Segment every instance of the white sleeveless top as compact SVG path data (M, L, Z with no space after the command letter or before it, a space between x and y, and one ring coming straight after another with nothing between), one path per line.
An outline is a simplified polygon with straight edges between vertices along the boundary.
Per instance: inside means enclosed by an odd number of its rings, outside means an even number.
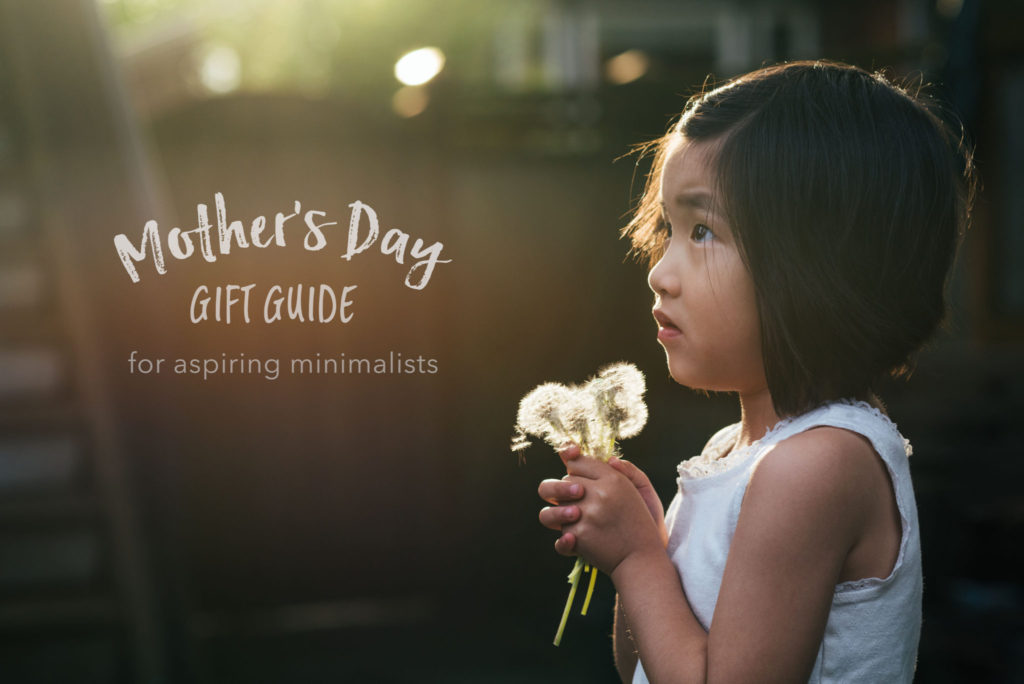
M910 444L884 414L864 402L831 402L802 415L779 422L756 443L718 458L734 444L741 426L738 422L715 433L700 455L679 464L678 490L666 513L669 555L679 572L688 603L705 631L710 627L731 542L744 496L754 468L774 444L813 427L835 426L866 436L887 467L894 489L902 526L899 554L892 572L887 578L871 578L836 584L826 627L808 683L911 683L914 674L921 622L922 575L918 519L909 469ZM634 684L649 682L639 662L633 677Z

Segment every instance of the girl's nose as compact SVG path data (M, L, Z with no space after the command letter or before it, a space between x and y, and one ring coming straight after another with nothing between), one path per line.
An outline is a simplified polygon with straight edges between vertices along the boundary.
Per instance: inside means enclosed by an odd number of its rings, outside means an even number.
M680 295L680 280L675 269L673 267L667 251L658 262L653 266L648 275L648 283L651 290L657 295L662 296L674 297Z

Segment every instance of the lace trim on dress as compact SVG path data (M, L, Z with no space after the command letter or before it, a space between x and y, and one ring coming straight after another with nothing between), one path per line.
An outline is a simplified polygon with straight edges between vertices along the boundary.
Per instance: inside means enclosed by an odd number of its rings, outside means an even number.
M697 479L724 472L751 453L756 448L772 439L777 433L794 421L798 417L789 417L781 420L774 425L759 439L740 449L733 449L739 424L735 424L718 439L710 442L700 455L694 456L678 465L677 469L680 476L690 479Z
M747 446L740 449L732 449L739 424L735 424L724 430L706 446L702 453L679 464L677 468L680 477L691 479L699 479L727 471L761 445L775 439L779 432L788 427L797 420L801 420L835 405L844 405L867 410L881 420L898 433L898 429L895 423L879 409L862 400L842 399L829 402L803 414L782 419L775 424L759 439ZM912 451L909 441L903 438L906 455L911 456Z
M835 585L834 590L836 594L864 589L873 586L885 584L886 579L877 577L869 577L859 579L846 581ZM894 565L893 574L902 562L903 556L903 546L901 542L900 550L897 561Z
M837 404L851 406L865 409L880 419L897 434L900 434L898 427L894 421L887 415L877 408L862 400L842 399L830 402L824 406ZM912 455L912 447L908 439L902 438L905 452L908 457Z

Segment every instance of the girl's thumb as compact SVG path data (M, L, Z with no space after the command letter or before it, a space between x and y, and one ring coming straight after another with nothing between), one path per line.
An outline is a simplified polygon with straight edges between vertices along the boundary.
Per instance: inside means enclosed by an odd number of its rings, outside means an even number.
M650 484L643 472L632 463L621 459L617 457L613 457L609 459L609 464L619 472L626 476L635 486L639 487Z
M653 519L661 531L662 541L667 544L667 533L664 528L664 510L662 502L646 474L632 463L614 457L609 460L609 464L620 473L627 477L637 490L647 507Z

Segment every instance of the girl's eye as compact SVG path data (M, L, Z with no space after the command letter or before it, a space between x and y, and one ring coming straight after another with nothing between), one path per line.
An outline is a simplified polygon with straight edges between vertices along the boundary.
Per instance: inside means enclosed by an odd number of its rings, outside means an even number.
M714 234L712 232L705 224L696 224L691 231L691 240L698 243L707 241L712 238Z
M672 233L672 226L666 215L662 214L660 217L659 226L659 230L667 232L670 237Z

